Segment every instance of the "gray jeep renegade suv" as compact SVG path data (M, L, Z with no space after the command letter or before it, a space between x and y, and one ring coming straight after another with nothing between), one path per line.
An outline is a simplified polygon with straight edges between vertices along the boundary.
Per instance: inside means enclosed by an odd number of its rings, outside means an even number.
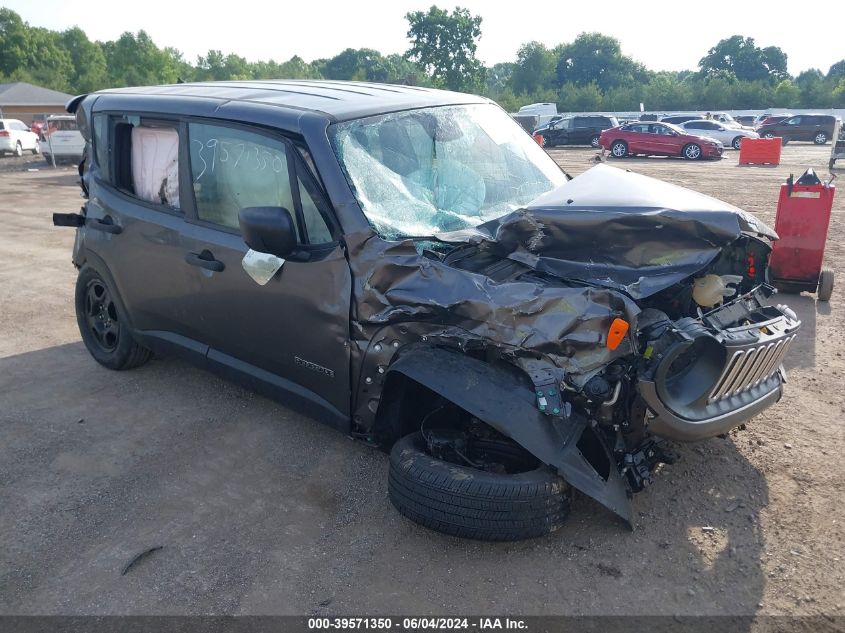
M82 339L96 361L115 370L137 367L154 352L174 352L298 407L363 441L390 451L389 496L401 513L431 528L478 539L517 539L543 534L558 527L569 512L572 486L631 522L630 496L648 484L656 464L672 459L666 440L693 441L725 433L776 402L784 389L782 361L801 324L790 309L768 305L767 262L774 233L748 213L704 195L601 164L571 180L503 110L484 98L413 87L341 82L275 81L204 83L106 90L70 101L89 146L80 172L87 200L79 214L55 214L54 223L77 227L72 260L79 270L75 302Z

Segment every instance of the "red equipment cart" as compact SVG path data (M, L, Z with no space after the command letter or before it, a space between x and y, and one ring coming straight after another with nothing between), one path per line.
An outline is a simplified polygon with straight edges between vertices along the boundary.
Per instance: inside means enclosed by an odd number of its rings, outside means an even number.
M808 169L794 184L791 176L781 187L776 216L775 229L780 238L774 244L770 260L770 278L774 286L783 292L816 292L819 300L828 302L832 293L834 281L834 270L822 266L835 188L830 182L822 183L812 169Z

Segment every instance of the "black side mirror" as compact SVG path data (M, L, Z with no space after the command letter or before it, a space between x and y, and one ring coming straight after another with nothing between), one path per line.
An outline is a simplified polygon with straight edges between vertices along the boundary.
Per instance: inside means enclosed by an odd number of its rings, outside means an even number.
M246 244L252 249L259 252L268 253L284 259L288 258L297 248L297 236L296 229L290 212L282 207L249 207L239 210L239 222L242 236Z

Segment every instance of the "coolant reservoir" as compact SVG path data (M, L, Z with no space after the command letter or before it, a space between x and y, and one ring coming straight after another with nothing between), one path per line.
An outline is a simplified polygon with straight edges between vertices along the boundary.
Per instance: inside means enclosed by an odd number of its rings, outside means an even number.
M729 275L721 276L713 274L709 274L702 277L695 279L693 290L693 298L696 303L703 307L711 307L721 302L725 297L729 297L735 294L736 289L729 286L729 284L738 283L742 278L737 276Z

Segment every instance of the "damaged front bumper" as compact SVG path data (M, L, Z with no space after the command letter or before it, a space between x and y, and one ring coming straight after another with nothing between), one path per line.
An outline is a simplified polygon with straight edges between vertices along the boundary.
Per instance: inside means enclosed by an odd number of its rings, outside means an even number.
M782 362L796 335L801 323L790 309L784 306L764 306L770 288L761 287L702 317L696 327L676 328L662 336L675 337L678 341L664 350L639 378L638 389L654 417L650 419L648 429L653 434L676 441L696 441L728 432L779 400L785 378Z

